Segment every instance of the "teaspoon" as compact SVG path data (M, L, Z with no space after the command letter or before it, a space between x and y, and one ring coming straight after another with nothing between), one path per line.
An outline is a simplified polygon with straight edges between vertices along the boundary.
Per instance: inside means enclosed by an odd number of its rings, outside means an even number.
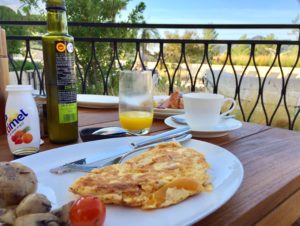
M101 128L97 130L92 133L94 135L108 135L125 134L130 132L128 131L127 130L120 127L103 127L105 128Z

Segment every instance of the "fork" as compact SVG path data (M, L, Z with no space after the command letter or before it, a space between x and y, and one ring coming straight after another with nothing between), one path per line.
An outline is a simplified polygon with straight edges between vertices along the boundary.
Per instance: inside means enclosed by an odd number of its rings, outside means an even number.
M123 162L124 159L132 154L142 150L150 148L155 146L160 143L172 141L176 141L180 143L182 143L191 139L193 135L189 134L182 134L184 135L180 135L177 137L165 140L166 141L160 141L156 143L152 143L148 145L140 147L135 148L132 150L119 155L110 157L102 160L103 161L98 161L96 165L93 164L95 163L87 164L81 164L76 162L67 164L60 168L54 168L50 170L51 173L58 174L62 174L70 172L89 172L94 169L96 168L100 168L106 166Z

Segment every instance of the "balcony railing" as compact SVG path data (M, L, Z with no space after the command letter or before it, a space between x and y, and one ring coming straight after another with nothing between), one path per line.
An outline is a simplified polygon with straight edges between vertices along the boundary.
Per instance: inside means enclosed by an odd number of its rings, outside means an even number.
M76 44L87 45L88 59L85 63L80 61L80 55L76 51L76 65L79 93L91 93L91 87L97 86L93 92L106 95L114 94L113 87L117 86L118 70L131 69L137 69L152 70L153 75L160 74L160 81L164 79L166 87L165 93L171 93L176 89L183 91L199 91L206 89L211 92L218 93L232 97L238 102L237 117L242 120L263 123L270 126L284 127L290 129L300 130L299 120L300 106L300 69L298 69L300 52L300 36L297 40L235 39L172 39L150 38L126 38L104 37L75 37ZM204 29L231 30L235 31L254 29L262 31L275 29L288 32L290 30L297 31L300 35L300 25L290 24L282 25L266 24L227 25L219 24L203 25L153 24L126 24L70 22L69 27L75 27L99 29L111 28L116 29L185 29L197 31ZM29 60L33 65L34 69L31 75L35 74L39 89L41 94L45 94L44 89L44 79L43 70L38 68L36 60L33 56L31 46L32 42L41 42L41 36L19 36L10 33L7 37L8 42L17 40L25 43L24 59L20 71L16 69L15 61L10 54L9 62L15 73L17 83L21 84L23 80L25 63ZM264 45L270 46L271 60L267 66L259 66L257 62L257 47ZM250 47L247 59L243 65L237 65L232 52L237 45ZM1 26L29 26L46 26L46 22L40 21L0 21ZM166 46L171 44L179 46L180 52L177 61L170 63L166 56ZM283 66L282 58L288 48L296 48L294 62L288 67ZM202 51L197 62L190 63L188 51L196 45L201 46ZM221 60L216 56L211 56L210 49L215 46L222 48L223 56ZM153 45L149 52L155 52L152 56L152 63L145 59L146 45ZM134 46L130 53L120 56L124 44ZM107 45L110 53L99 53L98 46L103 44ZM109 54L104 63L100 59L101 54ZM131 56L132 60L126 60L126 56Z

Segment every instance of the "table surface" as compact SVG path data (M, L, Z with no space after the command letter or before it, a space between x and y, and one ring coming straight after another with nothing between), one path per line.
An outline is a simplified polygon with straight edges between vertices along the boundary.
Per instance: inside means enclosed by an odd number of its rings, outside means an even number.
M245 173L243 183L232 199L216 211L197 224L198 225L254 225L252 224L268 225L261 219L265 219L269 214L273 214L271 219L278 219L273 217L283 205L289 205L285 209L291 206L290 202L286 203L300 188L300 152L299 148L300 140L300 133L282 129L275 128L249 123L243 123L243 127L230 133L224 137L203 139L200 139L218 145L225 148L237 156L244 166ZM79 108L79 128L92 127L117 126L119 125L117 109L95 109ZM0 136L0 161L11 161L13 157L9 150L5 134ZM151 134L158 133L170 129L164 124L163 120L155 120L151 130ZM41 147L41 151L43 151L62 146L63 145L52 144L46 139L44 139L45 143ZM287 220L287 216L277 218ZM297 216L292 216L292 220Z

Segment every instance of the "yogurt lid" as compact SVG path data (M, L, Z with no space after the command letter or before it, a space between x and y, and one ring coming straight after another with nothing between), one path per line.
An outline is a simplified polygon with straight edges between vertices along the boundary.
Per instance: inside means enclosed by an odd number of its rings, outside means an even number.
M22 91L20 92L25 91L32 91L33 89L32 85L7 85L6 87L6 91L10 92L11 91L15 91L19 92Z

